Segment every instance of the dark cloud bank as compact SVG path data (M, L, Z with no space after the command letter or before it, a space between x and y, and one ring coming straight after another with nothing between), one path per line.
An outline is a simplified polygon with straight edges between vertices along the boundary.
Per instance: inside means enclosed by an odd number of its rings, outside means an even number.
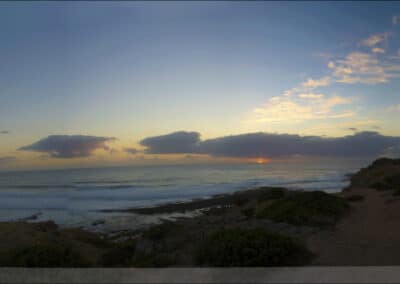
M295 155L310 156L353 157L372 157L382 155L398 156L400 152L400 137L382 135L377 132L359 132L352 135L336 138L317 136L304 136L284 134L255 133L227 136L205 140L200 140L200 133L180 131L165 135L150 137L144 139L139 143L146 148L144 152L150 154L205 154L216 157L248 158L267 157L271 158L297 156ZM19 148L19 150L33 151L46 153L53 157L63 158L88 157L97 149L111 149L105 144L116 139L112 137L105 137L74 135L53 135L38 141L30 145ZM131 154L142 152L134 148L125 148L124 151Z
M180 131L169 134L160 136L156 136L143 139L140 143L143 146L147 147L146 153L158 154L181 153L195 153L197 150L198 144L200 141L200 134L197 132L190 132Z
M96 149L110 150L106 143L114 140L117 138L109 137L88 136L80 135L52 135L38 141L30 145L19 148L18 150L31 151L46 153L50 154L50 156L57 158L66 158L87 157L91 155Z
M140 152L135 148L124 148L124 151L130 154L134 155Z
M386 154L386 152L400 149L400 137L386 136L380 134L376 132L361 132L351 135L337 138L333 138L317 136L304 136L284 134L255 133L227 136L202 141L198 132L186 132L182 131L165 135L146 138L139 143L147 148L145 153L158 154L191 153L198 154L206 154L218 157L253 158L260 157L284 157L297 155L312 156L360 157L377 156Z

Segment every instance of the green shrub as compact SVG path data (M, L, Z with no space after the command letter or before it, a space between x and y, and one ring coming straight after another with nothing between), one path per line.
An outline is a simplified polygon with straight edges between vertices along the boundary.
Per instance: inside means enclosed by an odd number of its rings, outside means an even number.
M285 190L281 188L270 188L269 190L263 193L257 198L257 202L260 203L270 200L282 198L285 196Z
M247 208L245 208L241 210L241 213L248 218L249 218L253 217L255 213L255 209L251 207Z
M204 266L215 266L219 267L230 266L269 266L292 265L300 265L308 263L311 259L312 255L306 248L303 243L296 239L289 237L270 233L262 229L247 229L249 230L234 228L236 229L223 229L210 234L199 246L196 251L195 258L197 264Z
M66 245L60 244L36 244L31 246L13 249L4 255L2 255L0 260L1 266L31 267L79 267L88 266L87 262L76 252Z
M257 217L270 219L276 222L283 222L298 225L308 225L321 226L334 224L344 213L348 207L346 200L337 196L319 191L314 191L310 192L298 192L281 199L276 200L270 205L263 208L257 213Z
M366 198L362 195L352 195L346 198L346 200L350 202L355 202L364 200Z

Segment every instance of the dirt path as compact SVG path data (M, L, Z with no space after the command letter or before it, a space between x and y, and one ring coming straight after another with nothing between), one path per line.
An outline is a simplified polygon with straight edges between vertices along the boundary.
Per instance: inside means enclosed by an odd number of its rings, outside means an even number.
M348 196L356 194L365 196L365 200L351 203L351 209L349 213L336 227L333 231L329 232L324 231L311 236L307 241L310 249L318 255L313 264L318 265L400 265L400 200L393 197L391 192L385 191L377 191L373 189L359 188L355 188L348 191L343 192L343 196Z

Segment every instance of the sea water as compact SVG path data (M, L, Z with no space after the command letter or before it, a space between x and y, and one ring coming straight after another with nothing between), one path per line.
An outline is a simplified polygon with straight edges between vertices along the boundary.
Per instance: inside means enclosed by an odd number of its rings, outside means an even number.
M363 159L326 159L290 162L276 162L264 164L210 164L142 166L34 171L0 172L0 221L11 221L28 219L32 221L52 220L63 226L78 226L93 230L114 230L129 229L156 222L163 218L184 217L182 213L147 216L124 212L104 212L103 210L123 209L153 206L164 203L177 202L200 198L206 198L216 194L227 193L264 186L280 186L296 190L322 190L328 192L336 192L348 185L350 174L367 165L370 161ZM192 216L199 212L191 212Z

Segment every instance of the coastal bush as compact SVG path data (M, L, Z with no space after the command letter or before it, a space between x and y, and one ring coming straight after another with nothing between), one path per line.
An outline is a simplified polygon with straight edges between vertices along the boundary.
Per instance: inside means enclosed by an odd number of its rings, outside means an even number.
M399 187L400 185L400 174L393 174L395 175L388 176L384 179L387 184L392 187Z
M233 202L235 205L240 207L244 205L249 202L249 199L247 198L238 198L233 201Z
M257 198L257 202L260 203L270 200L282 198L285 196L285 190L281 188L271 188L267 190L269 191L264 192Z
M143 237L153 241L157 241L161 240L167 236L170 232L175 230L175 231L181 228L181 226L177 224L174 224L170 222L168 222L153 226L151 227L143 233Z
M68 246L63 244L36 244L31 246L16 248L11 250L0 257L0 265L3 266L28 267L84 267L89 265L78 253Z
M270 233L262 229L246 229L235 228L233 229L224 229L213 232L200 244L195 253L195 259L197 264L203 266L215 266L219 267L234 266L270 266L293 265L302 265L307 263L311 260L312 255L307 249L304 244L297 239L277 234Z
M350 202L355 202L364 200L366 198L362 195L352 195L346 198L346 200Z
M389 190L389 186L386 184L382 182L376 182L371 185L372 188L377 190L380 191Z
M136 247L136 241L134 240L130 240L119 243L114 244L114 247L110 249L102 255L101 262L102 265L108 267L122 267L129 266L133 259L135 253Z
M241 209L241 213L247 218L249 219L249 218L253 217L255 213L255 209L252 207L247 207L249 208L245 208Z
M393 191L393 195L395 196L399 196L400 194L400 189L398 189L400 188L396 189Z
M284 198L279 199L275 201L270 205L265 207L258 211L257 218L265 218L270 219L276 222L283 222L298 225L306 225L321 226L334 224L338 218L340 218L348 207L346 200L340 197L320 191L314 191L310 192L300 192L289 195Z
M167 267L176 264L176 256L170 253L160 253L152 252L154 253L141 254L137 254L132 261L130 265L130 266L135 267Z
M66 237L85 243L92 245L99 248L105 248L109 246L110 244L111 243L103 239L97 234L79 229L80 228L69 228L67 229L61 230L61 233L65 235Z

